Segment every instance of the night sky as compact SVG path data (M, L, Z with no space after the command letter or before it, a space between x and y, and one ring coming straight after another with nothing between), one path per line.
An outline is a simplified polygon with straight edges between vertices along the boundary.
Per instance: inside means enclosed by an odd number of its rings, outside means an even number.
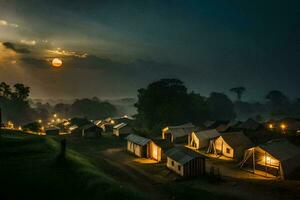
M0 81L5 81L11 84L19 82L29 85L32 89L32 98L68 98L97 96L101 98L131 97L136 96L136 89L144 87L150 82L162 78L179 78L184 81L187 87L206 96L212 91L223 92L230 94L229 89L236 86L243 86L247 88L246 99L251 100L261 100L269 90L278 89L294 98L299 97L300 75L299 61L300 57L300 1L252 0L205 1L200 0L130 1L74 0L70 1L56 0L0 0ZM51 67L52 58L60 58L64 63L61 68Z

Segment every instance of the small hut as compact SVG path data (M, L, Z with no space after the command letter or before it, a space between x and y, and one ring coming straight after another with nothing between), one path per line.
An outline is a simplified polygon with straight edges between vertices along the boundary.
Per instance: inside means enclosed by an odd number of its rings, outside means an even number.
M224 133L220 136L214 140L210 141L209 147L208 148L207 153L213 153L219 155L223 155L230 158L237 160L242 158L245 150L253 146L252 142L242 133L244 132L231 132L229 133Z
M207 148L209 144L210 141L220 136L220 133L215 129L210 129L212 130L199 131L193 132L189 134L188 145L189 147L197 149Z
M192 123L187 123L177 126L171 126L165 127L162 131L162 139L166 139L170 141L172 143L187 143L188 141L188 135L197 129Z
M147 138L138 135L132 134L131 134L126 137L127 143L127 150L132 153L138 157L144 158L148 158L149 156L149 144L151 140Z
M205 174L205 157L202 155L188 148L184 147L174 147L166 152L167 160L167 167L179 175L185 177L192 177L199 176Z
M92 124L87 124L81 127L81 136L84 137L96 137L101 136L101 134L103 130L99 127L97 125L90 123Z
M245 151L244 158L241 163L241 167L248 166L253 166L253 171L255 174L257 170L264 171L266 172L266 175L271 174L282 178L283 179L292 178L294 172L300 169L300 148L292 144L284 139L279 139L275 140L272 140L265 144L260 145L249 149Z
M50 136L59 135L60 131L60 128L55 126L53 126L45 128L45 131L46 135L52 135Z
M150 158L159 162L163 162L166 161L166 157L165 152L173 147L174 145L167 140L163 139L154 139L150 141L149 156Z
M122 123L115 125L113 128L113 135L119 137L125 137L132 133L132 129L128 124L124 123Z

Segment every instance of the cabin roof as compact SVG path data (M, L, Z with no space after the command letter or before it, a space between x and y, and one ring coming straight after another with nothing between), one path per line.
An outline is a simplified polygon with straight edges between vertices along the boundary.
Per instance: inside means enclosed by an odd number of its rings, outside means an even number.
M45 131L58 130L60 130L60 128L56 126L51 126L46 128L45 127Z
M121 123L116 125L112 128L116 129L120 129L128 125L125 123Z
M152 139L153 142L162 149L165 150L171 149L171 148L175 146L168 140L164 139Z
M285 139L279 139L275 140L272 140L264 144L258 146L262 149L267 152L271 155L277 159L281 161L287 160L296 156L300 156L300 148L292 144Z
M167 151L166 152L165 154L170 158L183 165L196 158L203 157L201 158L205 158L206 157L192 150L185 147L175 147Z
M82 130L86 130L94 127L97 128L102 129L96 125L92 123L91 124L87 124L82 126L81 128Z
M209 129L211 130L207 130L194 132L196 136L200 139L212 139L217 137L221 135L220 134L216 129Z
M244 132L229 132L227 133L223 133L221 136L226 143L234 149L245 148L245 149L248 148L253 147L253 144L249 138L242 133Z
M152 141L149 139L135 134L131 134L127 136L126 139L128 141L130 141L134 143L142 146L146 145L149 141Z
M186 136L197 129L196 126L195 126L191 123L188 123L184 124L176 126L170 126L166 127L169 129L165 132L167 133L171 133L175 138L178 137Z

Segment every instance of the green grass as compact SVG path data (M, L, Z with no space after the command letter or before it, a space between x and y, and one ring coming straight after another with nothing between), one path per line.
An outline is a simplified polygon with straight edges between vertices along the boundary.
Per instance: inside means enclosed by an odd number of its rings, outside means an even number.
M59 143L50 137L36 136L26 135L19 132L9 132L1 130L0 137L0 185L1 199L21 199L25 198L36 199L123 199L141 199L139 192L121 185L92 164L86 157L74 151L68 150L65 159L58 159L59 151Z

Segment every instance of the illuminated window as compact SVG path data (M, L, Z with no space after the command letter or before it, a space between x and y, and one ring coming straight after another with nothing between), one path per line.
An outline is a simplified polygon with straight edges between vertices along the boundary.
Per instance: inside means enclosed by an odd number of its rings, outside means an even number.
M226 148L226 153L229 154L230 154L230 149L228 148Z
M271 161L272 161L270 156L266 156L265 160L266 162L266 164L271 165Z
M274 128L273 124L269 124L269 128L272 129Z

